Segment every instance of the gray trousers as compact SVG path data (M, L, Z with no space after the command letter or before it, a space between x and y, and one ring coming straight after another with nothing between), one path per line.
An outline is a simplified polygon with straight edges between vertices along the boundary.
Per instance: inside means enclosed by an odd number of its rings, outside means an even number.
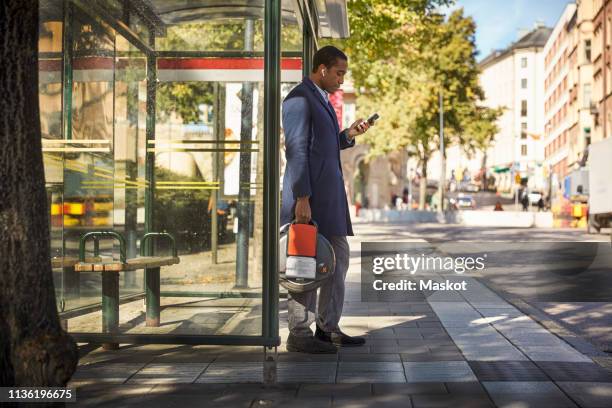
M336 263L334 274L319 288L320 292L317 306L317 290L301 293L289 293L288 302L288 326L291 334L298 337L307 337L313 334L310 327L315 320L320 328L327 332L334 332L339 330L338 324L342 314L345 291L345 280L350 258L350 250L346 236L335 236L329 239L335 253Z

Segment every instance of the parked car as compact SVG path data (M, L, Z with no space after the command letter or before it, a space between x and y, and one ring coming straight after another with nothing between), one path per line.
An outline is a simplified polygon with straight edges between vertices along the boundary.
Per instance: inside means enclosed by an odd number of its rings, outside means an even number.
M470 195L459 194L457 198L456 199L456 207L459 209L473 209L476 207L476 203L473 197Z
M535 192L530 192L528 195L529 203L532 205L537 205L538 201L542 198L543 198L543 194L541 192L533 191Z

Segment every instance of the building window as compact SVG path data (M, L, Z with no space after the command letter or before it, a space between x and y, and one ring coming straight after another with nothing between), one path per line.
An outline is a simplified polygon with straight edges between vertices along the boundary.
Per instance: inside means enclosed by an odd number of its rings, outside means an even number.
M527 102L526 100L522 100L521 103L521 115L522 117L526 117L527 115Z
M583 107L585 108L589 108L591 104L592 100L591 89L591 84L584 84L583 89Z
M521 79L521 87L522 89L526 89L527 87L527 80L528 79L525 78Z
M527 123L523 122L522 124L521 122L521 139L526 139L527 137Z
M523 144L522 146L521 144L521 155L523 156L527 156L527 145Z
M522 57L521 60L521 66L522 68L526 68L527 66L527 59L526 57Z
M586 39L584 43L585 51L584 49L585 55L585 60L588 62L592 61L591 60L591 41L590 39Z

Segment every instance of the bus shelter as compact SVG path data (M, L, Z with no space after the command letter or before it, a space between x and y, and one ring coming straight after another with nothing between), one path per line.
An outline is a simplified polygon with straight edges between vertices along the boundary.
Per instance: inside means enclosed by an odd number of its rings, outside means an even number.
M51 229L52 262L59 314L68 332L79 342L105 343L110 349L120 343L217 344L276 346L280 344L278 325L278 229L281 133L280 114L281 97L308 72L318 37L347 37L348 27L345 0L42 0L40 9L39 86L42 141Z

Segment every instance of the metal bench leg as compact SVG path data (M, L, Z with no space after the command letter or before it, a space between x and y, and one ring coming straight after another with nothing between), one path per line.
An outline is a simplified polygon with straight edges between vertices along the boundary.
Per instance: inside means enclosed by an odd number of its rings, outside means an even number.
M160 323L160 267L145 269L146 291L146 327L159 327Z
M102 327L103 333L107 333L114 334L118 332L119 322L119 272L104 271L102 274ZM118 343L104 343L103 347L108 350L118 349Z
M264 353L263 376L263 381L264 385L269 386L277 384L277 347L264 347Z

